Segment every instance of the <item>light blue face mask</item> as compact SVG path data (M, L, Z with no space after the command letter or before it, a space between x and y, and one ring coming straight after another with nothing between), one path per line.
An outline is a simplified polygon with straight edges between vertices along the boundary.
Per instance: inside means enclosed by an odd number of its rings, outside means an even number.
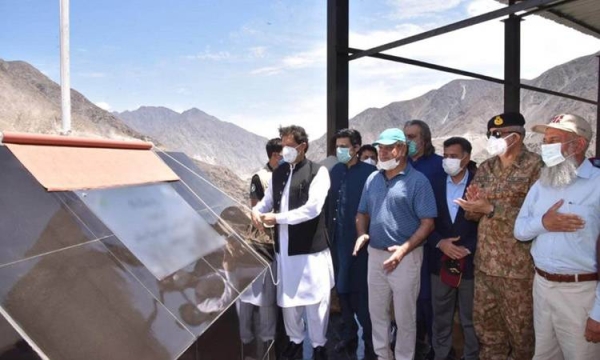
M411 157L415 155L418 151L417 144L413 140L409 140L408 143L408 156Z
M350 154L350 149L348 148L337 147L336 150L336 154L337 160L341 163L347 164L351 159L352 157Z

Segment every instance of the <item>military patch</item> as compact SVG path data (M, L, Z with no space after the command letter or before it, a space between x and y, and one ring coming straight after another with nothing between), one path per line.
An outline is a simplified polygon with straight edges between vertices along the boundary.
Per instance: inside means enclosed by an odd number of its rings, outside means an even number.
M502 118L503 117L497 116L496 116L494 120L494 124L498 126L502 125L504 122Z

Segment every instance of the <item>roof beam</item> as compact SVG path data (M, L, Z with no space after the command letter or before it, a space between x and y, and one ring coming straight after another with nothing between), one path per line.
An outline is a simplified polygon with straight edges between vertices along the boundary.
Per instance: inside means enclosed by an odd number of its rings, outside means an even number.
M354 60L363 57L368 56L398 47L447 33L477 24L498 18L521 11L527 10L532 8L549 4L557 0L527 0L516 4L500 9L457 22L431 30L399 40L375 47L350 56L348 60Z
M556 16L564 19L578 26L586 29L600 36L600 29L592 26L591 25L581 21L571 16L554 9L548 9L546 11Z
M527 16L535 14L539 12L543 11L563 5L576 1L580 1L578 0L563 0L548 5L540 6L534 9L522 14L518 15L519 17L523 18Z
M369 57L397 62L426 68L459 75L483 80L501 84L507 84L506 80L480 74L434 64L416 60L385 54L374 54ZM550 95L566 98L587 103L594 105L599 105L596 101L576 96L559 92L524 84L517 84L522 89L543 93ZM359 53L364 50L354 48L349 48L349 53Z

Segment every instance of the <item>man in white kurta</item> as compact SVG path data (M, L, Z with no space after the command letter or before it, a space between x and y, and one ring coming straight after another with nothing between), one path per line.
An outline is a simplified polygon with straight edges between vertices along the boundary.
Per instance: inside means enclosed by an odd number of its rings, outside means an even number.
M279 209L277 213L269 213L274 207L273 184L271 179L264 197L253 209L253 219L257 226L277 224L279 247L276 257L278 282L277 289L277 304L282 307L286 332L291 341L281 358L295 358L301 353L305 327L302 315L306 313L308 333L314 352L314 359L326 359L325 346L329 311L330 291L334 285L333 266L329 248L314 253L293 255L289 255L290 239L289 226L298 224L312 220L321 215L330 185L329 175L326 167L320 167L310 182L307 202L289 211L290 185L295 174L294 169L299 163L306 164L305 154L308 142L303 128L293 126L281 129L283 149L283 158L287 162L280 167L289 167L289 176L282 191ZM287 134L283 130L290 130Z

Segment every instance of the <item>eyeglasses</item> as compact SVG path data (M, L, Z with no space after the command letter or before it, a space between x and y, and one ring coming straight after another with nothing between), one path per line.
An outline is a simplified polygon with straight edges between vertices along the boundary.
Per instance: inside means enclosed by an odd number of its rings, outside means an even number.
M487 131L486 135L488 139L492 136L499 139L499 138L503 138L506 134L518 133L514 131L505 131L495 130L493 131Z

